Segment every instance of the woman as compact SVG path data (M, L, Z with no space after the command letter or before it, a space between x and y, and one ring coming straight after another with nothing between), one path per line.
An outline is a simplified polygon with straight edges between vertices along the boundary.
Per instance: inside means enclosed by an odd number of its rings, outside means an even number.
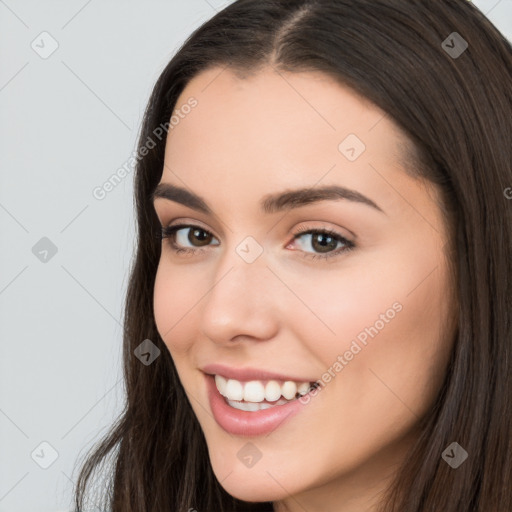
M113 457L112 481L101 505L114 511L190 511L427 512L503 512L512 510L511 302L512 204L508 191L512 185L512 47L479 10L465 0L430 2L422 0L238 0L196 30L160 75L146 110L135 178L138 240L125 309L124 366L127 394L126 411L81 469L76 492L76 509L83 510L88 482L101 463Z

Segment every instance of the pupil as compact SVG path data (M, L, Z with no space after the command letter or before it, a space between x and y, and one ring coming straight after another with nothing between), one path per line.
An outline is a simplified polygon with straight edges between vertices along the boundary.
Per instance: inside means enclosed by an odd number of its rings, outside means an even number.
M328 252L336 248L337 242L332 236L321 233L313 237L313 245L314 249L320 252Z
M189 230L189 234L188 238L190 242L190 243L194 244L194 242L198 241L201 243L197 245L208 245L208 244L211 239L211 235L207 234L204 230L200 229L192 229L194 230Z

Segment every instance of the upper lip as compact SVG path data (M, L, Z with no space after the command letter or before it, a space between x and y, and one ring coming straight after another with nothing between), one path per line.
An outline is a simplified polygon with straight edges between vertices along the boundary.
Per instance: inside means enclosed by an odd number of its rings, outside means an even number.
M317 379L310 379L301 377L286 375L275 372L249 367L231 367L221 364L207 364L200 369L205 373L212 375L220 375L227 378L241 381L262 380L264 381L269 380L291 381L300 382L313 382Z

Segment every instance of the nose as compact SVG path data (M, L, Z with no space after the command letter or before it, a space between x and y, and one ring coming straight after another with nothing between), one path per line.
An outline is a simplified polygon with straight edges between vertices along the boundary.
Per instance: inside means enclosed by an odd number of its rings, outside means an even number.
M203 299L203 306L200 319L200 330L208 338L218 344L228 345L244 340L262 341L271 339L276 335L279 325L278 319L280 314L278 281L273 274L267 267L263 256L251 263L247 263L233 251L217 268L209 291Z

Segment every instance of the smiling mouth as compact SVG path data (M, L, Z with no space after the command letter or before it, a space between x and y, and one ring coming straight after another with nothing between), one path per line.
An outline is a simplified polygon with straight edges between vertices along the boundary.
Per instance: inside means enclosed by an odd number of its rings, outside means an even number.
M249 412L253 412L287 404L300 398L319 386L318 382L302 382L270 380L265 381L259 380L245 381L241 381L234 379L229 379L217 374L215 377L215 384L218 391L228 405L236 409Z
M218 426L230 434L247 437L264 435L268 435L278 428L282 429L299 413L306 414L307 404L318 401L313 390L322 384L318 381L314 383L303 383L289 380L281 381L277 379L263 380L243 380L227 379L221 375L204 372L207 393L212 415ZM260 371L245 371L238 371L239 375L250 373L255 377L258 373L261 378L278 375ZM233 377L237 372L228 370Z

